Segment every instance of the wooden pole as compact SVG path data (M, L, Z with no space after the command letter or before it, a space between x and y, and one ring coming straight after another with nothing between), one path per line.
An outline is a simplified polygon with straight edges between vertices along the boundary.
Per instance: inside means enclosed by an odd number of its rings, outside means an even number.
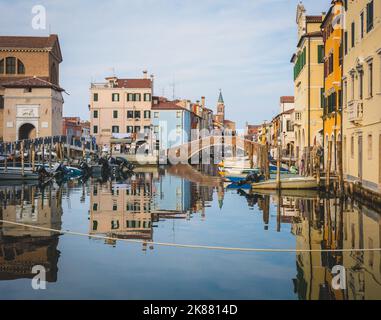
M35 169L35 146L34 141L31 145L31 156L32 170L34 173Z
M341 141L337 141L337 148L338 164L337 162L338 167L339 179L339 190L341 196L343 192L344 180L343 173L342 156L342 143Z
M52 136L49 144L49 169L51 169L52 161Z
M316 170L316 178L319 189L320 187L321 180L320 173L320 157L317 153L315 156Z
M42 165L44 165L45 159L45 145L43 141L42 145L41 149L42 148L41 156L42 158L41 163L42 161Z
M12 144L13 160L13 167L16 167L16 143L14 143Z
M21 151L20 149L21 155L21 171L23 177L25 173L24 164L24 141L21 141L21 149L20 147Z
M5 156L4 165L5 173L7 173L7 160L8 156L7 151L7 145L5 145L5 149L6 147L5 152Z
M265 179L268 180L270 179L269 161L268 154L268 145L266 142L265 149L265 155L264 153L265 159Z
M332 141L329 141L328 144L328 152L327 159L326 176L326 191L329 191L330 187L330 179L331 161Z
M277 168L276 183L277 189L280 190L281 188L281 181L280 177L281 165L281 147L279 142L278 144L277 151L278 155L277 160Z

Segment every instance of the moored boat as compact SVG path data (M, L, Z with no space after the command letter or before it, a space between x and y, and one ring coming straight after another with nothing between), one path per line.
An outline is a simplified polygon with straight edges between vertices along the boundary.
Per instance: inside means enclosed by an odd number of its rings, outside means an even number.
M280 189L298 190L307 189L316 189L319 187L317 182L315 178L303 177L297 177L295 178L285 178L280 180ZM259 189L268 190L277 190L279 187L278 182L274 179L265 181L251 184L253 190Z

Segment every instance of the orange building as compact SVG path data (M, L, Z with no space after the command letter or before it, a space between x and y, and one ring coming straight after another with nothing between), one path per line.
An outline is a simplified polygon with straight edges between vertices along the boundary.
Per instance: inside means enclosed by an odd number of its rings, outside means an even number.
M331 157L331 166L330 170L336 172L338 168L338 144L342 139L341 121L342 103L342 69L343 61L342 28L341 24L343 11L343 1L339 0L334 0L321 26L323 34L324 48L324 74L324 88L322 93L324 96L323 130L324 134L324 138L323 142L324 148L325 162L327 160L329 149L329 142L332 142Z

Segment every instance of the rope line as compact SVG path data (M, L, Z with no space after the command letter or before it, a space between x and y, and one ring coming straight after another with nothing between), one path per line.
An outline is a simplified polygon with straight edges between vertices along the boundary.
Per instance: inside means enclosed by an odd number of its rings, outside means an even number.
M212 246L204 245L184 244L160 242L118 238L101 235L95 235L67 230L61 230L38 226L14 222L0 219L1 223L29 228L38 230L54 232L55 233L73 235L92 238L106 240L121 241L131 243L135 243L161 246L194 249L201 249L221 251L253 252L274 253L302 253L325 252L374 252L381 251L381 248L365 248L343 249L293 249L271 248L246 248L234 247Z

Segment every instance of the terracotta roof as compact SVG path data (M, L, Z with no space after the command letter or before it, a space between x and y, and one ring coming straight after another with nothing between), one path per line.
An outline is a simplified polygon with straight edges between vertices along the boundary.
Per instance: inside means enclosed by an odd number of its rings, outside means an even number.
M176 104L175 102L171 101L160 101L158 104L154 104L151 109L154 110L181 110L190 111Z
M306 16L306 22L309 23L321 23L323 21L323 17L321 15L318 15L314 16Z
M236 123L234 121L226 120L224 120L224 123Z
M316 32L312 32L304 34L300 39L297 45L297 47L301 47L300 46L305 38L319 37L323 37L322 31L314 31Z
M280 103L294 103L294 96L283 96L281 97L280 98Z
M56 41L58 41L58 36L54 34L47 37L22 36L0 36L0 48L34 48L38 49L51 48L53 47Z
M152 83L151 79L117 79L117 87L120 88L150 88L152 87Z
M0 84L4 87L9 88L26 88L30 87L35 88L51 88L58 91L65 91L62 88L48 81L43 78L33 77L27 77L25 78L21 78L23 79L18 78L11 80L9 78L7 79L0 80Z

